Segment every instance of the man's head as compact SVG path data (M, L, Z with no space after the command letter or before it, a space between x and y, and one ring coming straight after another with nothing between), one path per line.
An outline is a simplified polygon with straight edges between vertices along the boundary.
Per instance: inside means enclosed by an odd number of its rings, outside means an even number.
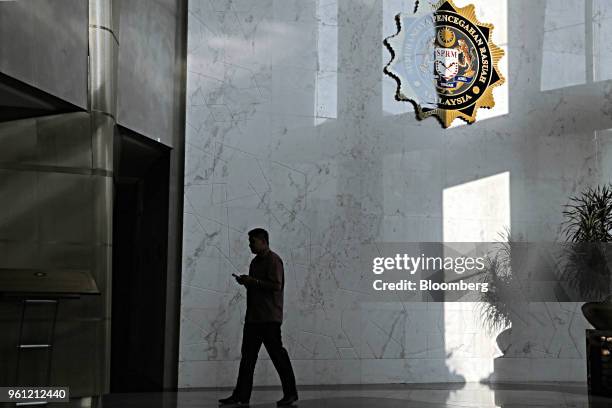
M249 240L249 247L254 254L259 254L264 252L269 249L269 237L268 233L265 229L261 228L256 228L248 232Z

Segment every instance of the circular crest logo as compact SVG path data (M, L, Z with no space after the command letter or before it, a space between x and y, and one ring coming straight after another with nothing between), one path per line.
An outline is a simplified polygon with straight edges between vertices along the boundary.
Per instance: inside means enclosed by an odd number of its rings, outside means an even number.
M397 82L395 100L412 102L415 106L419 120L431 116L437 116L446 129L457 117L473 124L478 108L491 108L495 105L492 88L505 82L498 68L499 61L504 55L504 51L490 41L494 25L479 22L476 17L474 5L469 5L463 8L457 8L451 0L443 0L428 9L412 14L399 14L395 17L398 30L396 34L385 39L384 43L391 53L391 59L384 69L385 73Z

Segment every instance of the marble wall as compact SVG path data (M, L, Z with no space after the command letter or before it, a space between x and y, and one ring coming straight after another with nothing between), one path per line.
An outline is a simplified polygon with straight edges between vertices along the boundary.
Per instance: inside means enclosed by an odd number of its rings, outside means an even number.
M480 20L495 23L495 41L507 51L501 68L508 82L495 91L497 107L480 113L476 125L457 124L446 131L434 120L417 121L409 105L393 101L393 82L381 73L389 56L381 40L394 32L393 14L414 9L413 0L192 0L189 5L188 73L183 266L179 387L233 386L237 373L245 305L245 289L236 285L230 273L246 273L250 259L246 231L259 225L269 229L272 247L284 258L286 273L284 339L300 384L473 381L490 380L585 380L583 332L587 326L576 304L535 304L516 312L510 329L500 336L484 331L477 303L365 303L350 285L359 275L357 256L362 242L457 241L490 241L506 228L519 238L533 240L558 240L562 206L570 195L587 185L609 180L612 118L612 84L602 72L612 52L600 38L612 25L606 0L474 0ZM279 384L278 377L265 351L261 351L254 384Z

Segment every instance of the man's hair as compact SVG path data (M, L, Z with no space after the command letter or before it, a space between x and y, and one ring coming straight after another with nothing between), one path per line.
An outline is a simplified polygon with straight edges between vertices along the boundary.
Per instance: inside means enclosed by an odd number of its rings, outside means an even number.
M265 229L261 228L255 228L248 232L249 237L253 236L252 237L264 240L269 246L269 235L267 231Z

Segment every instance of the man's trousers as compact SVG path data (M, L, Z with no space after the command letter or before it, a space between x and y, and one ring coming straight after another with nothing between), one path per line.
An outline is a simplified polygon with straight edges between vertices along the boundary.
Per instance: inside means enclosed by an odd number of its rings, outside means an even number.
M241 358L237 383L232 395L242 401L249 401L252 389L254 372L260 348L263 343L280 378L283 390L284 396L297 395L296 383L294 374L287 350L283 346L281 338L281 323L277 322L264 322L260 323L244 323L241 353Z

